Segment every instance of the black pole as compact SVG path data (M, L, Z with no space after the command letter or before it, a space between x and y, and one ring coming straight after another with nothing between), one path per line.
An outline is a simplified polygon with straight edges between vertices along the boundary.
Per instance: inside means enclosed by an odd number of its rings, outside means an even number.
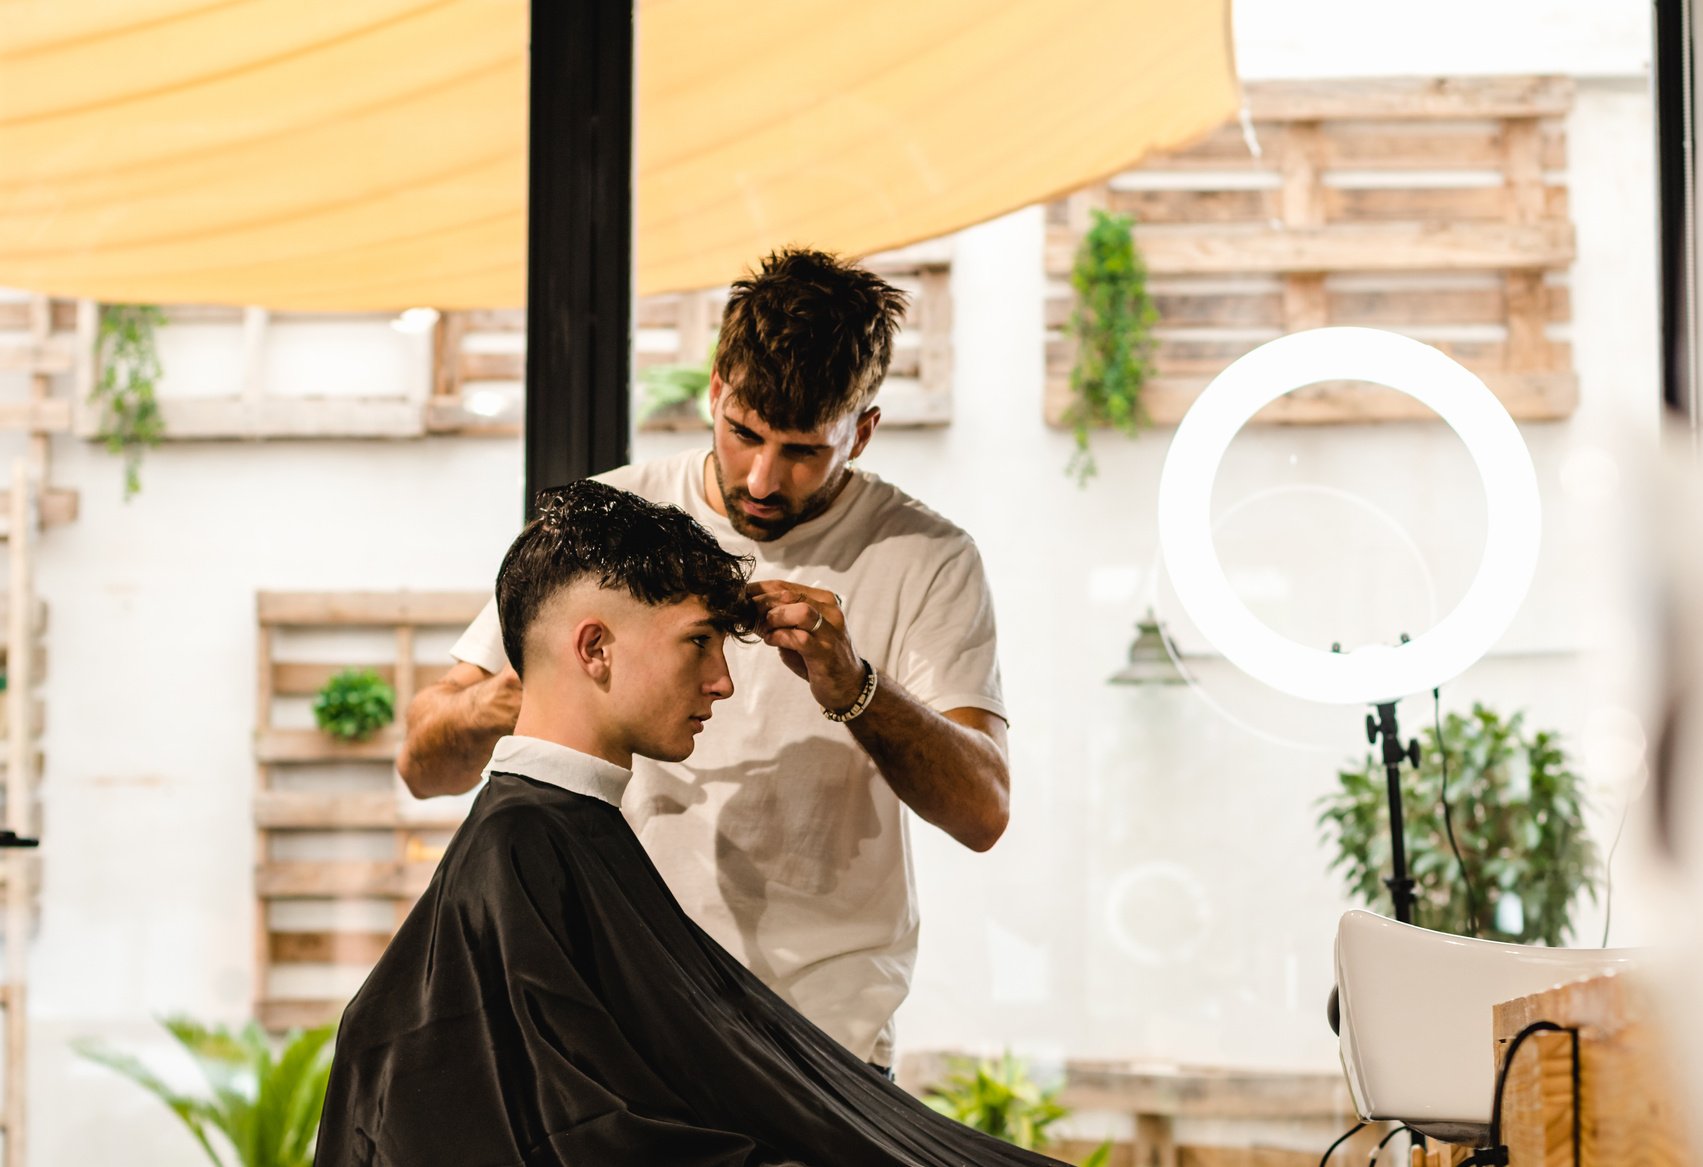
M1674 414L1695 428L1698 422L1698 389L1692 372L1696 355L1692 326L1697 265L1695 261L1695 129L1692 116L1693 64L1690 0L1654 0L1654 59L1660 237L1660 305L1664 403Z
M539 490L610 469L629 461L629 379L631 328L631 238L634 21L632 0L536 0L531 6L527 343L525 433L525 509L529 517Z
M1392 874L1383 881L1391 893L1395 916L1399 922L1412 924L1415 899L1415 884L1408 874L1405 851L1405 838L1400 780L1400 769L1403 762L1419 765L1419 749L1416 739L1404 747L1400 741L1395 702L1378 704L1376 716L1369 714L1366 720L1368 741L1375 744L1382 738L1389 804L1392 851Z

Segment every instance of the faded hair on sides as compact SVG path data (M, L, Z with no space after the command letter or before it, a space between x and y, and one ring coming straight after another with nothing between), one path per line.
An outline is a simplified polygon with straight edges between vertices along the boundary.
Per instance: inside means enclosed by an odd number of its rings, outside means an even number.
M529 629L552 596L584 578L594 579L600 587L622 591L647 605L660 606L696 597L703 601L717 630L745 637L756 627L757 612L745 589L754 560L727 553L699 523L677 507L650 502L634 494L590 479L539 492L538 517L526 526L505 555L496 582L496 599L504 648L515 672L524 677L524 644Z

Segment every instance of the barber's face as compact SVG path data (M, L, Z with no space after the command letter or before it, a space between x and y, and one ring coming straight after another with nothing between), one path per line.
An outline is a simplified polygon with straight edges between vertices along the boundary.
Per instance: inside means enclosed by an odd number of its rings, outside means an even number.
M872 408L857 415L846 415L815 431L776 430L729 392L718 376L711 377L710 400L714 417L713 464L723 510L736 531L756 541L769 541L826 511L844 484L847 463L863 451L879 420L879 409Z

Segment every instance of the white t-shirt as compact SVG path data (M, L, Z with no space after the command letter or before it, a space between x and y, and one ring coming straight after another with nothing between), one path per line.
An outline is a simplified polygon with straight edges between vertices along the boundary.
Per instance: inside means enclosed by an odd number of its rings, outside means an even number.
M716 708L686 763L670 764L637 757L621 810L688 915L770 987L858 1056L884 1065L893 1062L892 1015L908 992L916 952L918 917L905 809L848 728L824 718L807 685L767 645L728 640L726 653L736 692ZM879 478L858 470L827 512L770 542L751 541L710 508L703 490L705 451L696 450L598 475L599 480L689 512L729 551L757 559L752 579L783 579L840 593L854 650L924 703L939 711L971 706L1005 717L998 672L993 608L978 551L968 534ZM493 599L452 649L452 655L495 674L507 663Z

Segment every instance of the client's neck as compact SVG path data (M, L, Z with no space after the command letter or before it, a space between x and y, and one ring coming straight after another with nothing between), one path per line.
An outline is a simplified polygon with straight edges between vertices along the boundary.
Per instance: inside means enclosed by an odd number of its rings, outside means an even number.
M513 732L517 735L553 742L610 762L625 769L632 769L632 751L609 739L610 735L602 732L599 720L585 703L551 685L524 688L518 719Z

